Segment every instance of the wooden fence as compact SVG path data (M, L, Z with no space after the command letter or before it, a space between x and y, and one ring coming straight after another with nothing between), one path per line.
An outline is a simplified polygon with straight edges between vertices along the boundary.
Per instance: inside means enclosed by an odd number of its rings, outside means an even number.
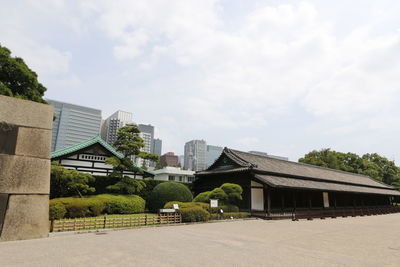
M293 212L292 219L296 220L301 219L308 219L319 218L323 219L325 218L348 217L363 216L367 216L385 214L396 213L400 212L400 206L384 206L382 207L369 207L351 208L333 209L311 210L298 210Z
M178 213L167 213L163 214L136 216L123 216L123 215L116 217L112 216L96 217L82 218L68 219L56 220L50 221L50 232L57 232L72 231L87 230L104 229L115 228L134 227L151 225L170 224L176 224L182 222L181 215Z

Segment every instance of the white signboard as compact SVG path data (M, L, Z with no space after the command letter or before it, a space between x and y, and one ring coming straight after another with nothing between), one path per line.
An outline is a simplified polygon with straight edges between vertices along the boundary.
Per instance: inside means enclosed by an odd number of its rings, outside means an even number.
M217 208L218 206L218 199L210 199L210 207L213 208Z
M329 208L329 197L328 192L323 192L323 196L324 208Z
M175 209L160 209L160 213L175 213Z
M177 204L173 204L173 209L177 210L178 208L179 210L179 205Z

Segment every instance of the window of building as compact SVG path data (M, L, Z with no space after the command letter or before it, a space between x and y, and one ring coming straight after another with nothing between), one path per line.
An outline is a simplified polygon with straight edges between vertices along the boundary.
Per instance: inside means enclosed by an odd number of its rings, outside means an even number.
M182 182L183 181L183 177L181 176L179 176L179 181Z
M175 176L169 175L168 178L168 180L173 181L175 180Z

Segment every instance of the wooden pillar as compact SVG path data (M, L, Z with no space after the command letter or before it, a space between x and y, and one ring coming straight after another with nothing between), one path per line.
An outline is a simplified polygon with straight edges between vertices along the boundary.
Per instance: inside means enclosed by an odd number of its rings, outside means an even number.
M296 209L296 193L294 190L292 194L293 198L293 208L295 212Z
M334 197L334 207L336 210L337 206L337 195L335 192Z
M271 198L270 193L271 195L271 191L268 187L267 192L267 213L269 217L271 213Z
M251 203L252 197L251 190L252 192L251 185L251 181L250 179L249 190L249 195L248 193L249 197L248 202L249 209L248 210L250 214L252 210Z

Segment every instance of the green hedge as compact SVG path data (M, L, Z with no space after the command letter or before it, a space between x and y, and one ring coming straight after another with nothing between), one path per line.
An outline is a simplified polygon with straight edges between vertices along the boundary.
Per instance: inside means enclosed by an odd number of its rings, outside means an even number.
M110 192L106 190L107 186L108 186L116 184L119 180L119 178L118 177L108 176L94 176L94 180L89 183L90 186L95 188L95 194L105 194ZM168 182L169 181L157 180L147 178L143 180L142 180L146 185L141 191L136 194L137 195L141 197L146 201L146 205L148 205L149 201L148 201L151 194L154 188L158 185L162 183ZM180 182L178 183L185 185L191 192L192 188L192 183L185 183Z
M66 211L65 217L69 218L86 217L94 216L98 216L102 214L105 208L105 203L101 200L93 198L81 198L70 197L66 198L61 198L51 199L50 204L55 202L59 202L63 204L67 212Z
M49 215L51 219L60 219L64 217L71 218L98 216L104 214L128 214L145 212L145 200L138 196L134 195L117 195L101 194L103 195L92 196L85 198L76 198L72 197L64 198L58 198L50 200L50 204ZM63 209L61 205L65 208L65 212L63 215Z
M149 209L153 211L157 211L158 209L163 208L166 203L172 201L188 202L192 201L193 196L190 190L184 185L180 183L174 182L165 182L161 183L154 188L148 200L148 205Z
M210 218L210 213L204 209L203 208L194 206L194 207L180 209L180 212L182 217L182 221L185 222L191 222L208 221Z
M218 208L210 208L209 212L210 211L212 213L218 213L221 208L224 212L239 212L239 207L235 205L220 205L222 206L218 206Z
M145 200L139 196L135 195L117 195L103 194L95 197L104 201L105 205L105 213L110 214L126 214L139 213L144 212L145 208Z
M225 213L225 211L222 215L218 214L211 214L211 215L210 219L213 220L225 219L229 219L234 218L234 219L241 218L246 218L250 217L250 214L247 212L229 212Z
M211 213L218 213L221 208L224 212L239 212L239 207L234 205L223 205L219 206L216 208L210 208L210 205L206 203L198 202L185 202L173 201L169 201L171 202L167 202L164 206L164 208L168 209L172 209L173 208L173 204L178 204L180 209L183 208L200 207Z
M177 204L179 205L179 209L185 208L200 207L208 211L209 211L209 204L197 202L185 202L173 201L169 201L171 202L167 202L164 206L165 209L171 209L173 208L173 204Z
M49 206L49 216L50 220L62 219L66 215L67 211L64 205L59 201L55 201L51 200Z

